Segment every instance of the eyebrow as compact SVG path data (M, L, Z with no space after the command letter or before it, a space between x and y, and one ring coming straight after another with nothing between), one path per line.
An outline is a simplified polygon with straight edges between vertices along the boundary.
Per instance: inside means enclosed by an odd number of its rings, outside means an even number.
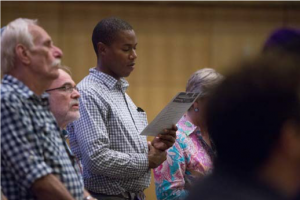
M61 86L59 87L69 86L73 87L73 85L71 82L67 82L65 83ZM74 85L75 87L76 85L77 84Z
M126 45L131 46L136 46L138 43L133 44L129 43L126 43L122 45Z
M133 45L131 44L123 44L123 47L136 47L137 45L137 43Z

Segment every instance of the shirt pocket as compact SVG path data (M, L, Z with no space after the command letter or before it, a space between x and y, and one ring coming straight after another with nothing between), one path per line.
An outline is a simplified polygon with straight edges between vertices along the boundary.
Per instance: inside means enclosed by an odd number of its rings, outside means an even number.
M137 112L138 120L137 124L138 126L139 132L142 132L147 125L148 125L147 116L146 112Z

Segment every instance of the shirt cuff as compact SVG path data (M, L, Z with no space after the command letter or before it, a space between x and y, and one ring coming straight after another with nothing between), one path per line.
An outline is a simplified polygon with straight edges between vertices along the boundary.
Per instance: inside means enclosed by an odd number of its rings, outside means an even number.
M41 164L36 165L30 169L31 171L26 175L24 180L21 180L21 184L27 189L31 189L30 188L35 181L40 178L49 174L52 174L52 169L44 163L39 163Z

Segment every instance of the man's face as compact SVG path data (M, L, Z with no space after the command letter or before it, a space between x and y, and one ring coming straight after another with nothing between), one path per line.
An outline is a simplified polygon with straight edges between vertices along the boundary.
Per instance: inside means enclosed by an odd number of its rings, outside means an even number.
M29 31L31 34L33 38L33 42L34 44L33 48L29 49L30 56L31 60L31 70L39 77L52 80L58 77L58 67L60 63L60 60L62 56L62 52L58 47L54 46L52 41L50 37L45 30L38 26L34 25L30 25L29 27Z
M56 89L48 92L50 95L49 99L50 103L50 109L51 111L54 115L58 123L58 125L62 128L64 128L71 122L78 119L80 117L79 108L79 104L78 100L80 96L79 92L75 89L72 90L74 91L66 90L65 89L60 87L64 87L69 88L76 86L70 75L64 71L60 69L58 70L59 74L59 77L53 81L49 89L57 88L61 88L62 89Z
M133 70L134 70L135 60L137 58L136 49L137 43L137 39L134 31L132 30L127 30L125 31L120 31L117 35L114 41L109 45L105 45L106 51L105 49L105 53L102 57L103 64L104 68L104 72L112 76L117 79L119 79L123 77L128 77Z

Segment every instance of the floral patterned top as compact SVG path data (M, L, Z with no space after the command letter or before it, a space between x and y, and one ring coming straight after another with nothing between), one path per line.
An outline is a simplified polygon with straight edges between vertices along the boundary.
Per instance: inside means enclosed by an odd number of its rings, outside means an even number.
M157 200L180 200L184 199L188 195L188 191L195 180L206 175L210 173L212 169L212 162L214 155L213 150L206 144L201 135L200 129L187 120L184 115L179 121L177 125L178 128L176 140L175 144L167 151L167 160L159 166L153 170L154 174L156 190Z

